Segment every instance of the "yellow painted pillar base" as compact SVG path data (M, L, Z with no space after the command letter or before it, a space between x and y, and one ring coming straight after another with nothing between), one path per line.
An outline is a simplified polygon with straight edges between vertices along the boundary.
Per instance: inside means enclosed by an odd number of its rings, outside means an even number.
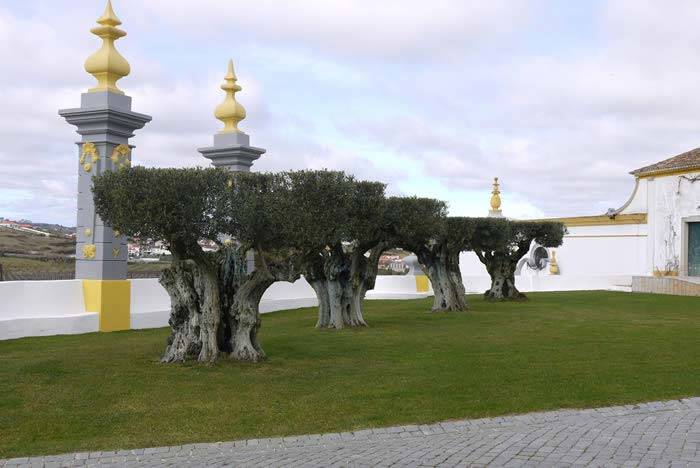
M425 275L417 275L415 276L416 286L416 291L420 293L425 293L429 292L429 280L427 276Z
M83 289L84 303L86 312L93 312L99 314L99 331L105 332L125 330L130 330L130 289L131 283L127 280L83 280Z

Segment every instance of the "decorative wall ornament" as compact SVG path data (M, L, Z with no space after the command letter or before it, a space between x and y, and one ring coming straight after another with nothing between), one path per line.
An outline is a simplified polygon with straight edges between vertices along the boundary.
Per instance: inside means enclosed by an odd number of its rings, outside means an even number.
M113 247L112 252L114 258L118 258L120 254L120 248L114 248Z
M119 230L114 229L113 232L113 233L115 237L119 237L121 234Z
M551 275L559 275L560 271L558 266L558 262L556 256L556 250L552 249L551 253L550 264L550 268L549 270Z
M91 142L84 142L82 146L82 154L86 156L90 156L99 155L99 152L95 144Z
M96 255L96 245L94 244L87 244L83 246L83 257L87 259L94 259Z
M550 256L546 248L533 241L527 254L524 255L518 262L516 266L516 275L521 275L524 267L527 267L527 269L535 272L543 271L550 261Z
M89 162L87 162L83 165L83 169L86 171L84 172L91 172L92 166L93 165Z
M99 159L99 151L95 144L91 142L86 142L82 144L82 150L80 158L80 163L88 173L91 170L86 167L87 166L86 161L89 156L92 163L96 163Z
M115 147L110 158L113 163L114 163L115 167L120 169L130 167L131 163L129 159L131 148L125 144L121 144Z
M93 231L92 230L91 228L86 228L84 231L85 236L88 237L92 236Z

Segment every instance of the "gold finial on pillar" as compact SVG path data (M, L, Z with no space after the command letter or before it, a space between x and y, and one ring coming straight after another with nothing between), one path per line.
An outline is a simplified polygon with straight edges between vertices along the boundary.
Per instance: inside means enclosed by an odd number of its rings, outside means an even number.
M556 256L556 250L552 249L551 253L550 264L550 274L553 275L558 275L560 272L558 265L558 262Z
M492 195L490 203L492 210L496 211L500 210L501 205L500 190L500 186L498 177L494 177Z
M491 210L489 210L489 217L504 217L500 208L501 207L500 188L498 176L494 178L492 194L490 201Z
M87 59L85 63L85 70L96 78L98 82L96 87L89 89L89 92L95 92L110 91L115 93L124 94L116 85L117 81L130 73L130 65L126 60L116 49L114 43L117 39L126 36L125 32L116 27L122 23L113 11L111 0L108 0L103 15L96 21L100 26L92 28L91 32L101 38L103 42L101 48Z
M238 127L238 123L246 118L246 112L242 105L237 102L235 98L235 93L242 90L241 86L236 83L237 79L234 70L233 61L229 59L228 67L228 71L225 77L225 81L220 88L226 92L226 96L223 102L217 106L214 113L215 117L224 123L224 128L218 133L242 133Z

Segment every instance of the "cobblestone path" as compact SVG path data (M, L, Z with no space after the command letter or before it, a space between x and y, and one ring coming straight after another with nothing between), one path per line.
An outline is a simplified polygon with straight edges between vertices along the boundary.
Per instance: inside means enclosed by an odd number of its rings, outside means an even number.
M514 416L445 422L431 425L415 425L329 434L153 448L112 452L95 452L6 460L0 460L0 466L39 466L50 467L112 464L116 466L326 466L488 466L700 466L700 397L680 400L584 410L563 410Z

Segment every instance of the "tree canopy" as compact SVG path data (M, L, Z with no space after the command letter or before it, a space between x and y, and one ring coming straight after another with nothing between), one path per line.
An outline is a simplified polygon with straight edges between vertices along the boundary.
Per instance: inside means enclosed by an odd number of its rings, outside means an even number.
M512 299L522 299L526 296L519 292L515 284L515 273L518 261L527 254L533 241L545 247L559 247L562 243L566 228L562 223L547 221L517 221L495 218L476 218L475 223L475 229L470 250L474 251L480 260L486 267L492 281L491 287L484 295L489 299L499 300Z
M219 233L219 211L228 177L225 172L214 169L159 169L135 167L127 170L108 172L94 179L93 191L96 211L103 221L126 235L161 240L167 243L174 255L184 258L202 254L197 241L204 239L216 240Z
M256 335L260 325L259 302L266 289L276 281L295 281L302 272L315 291L319 302L318 327L365 326L362 305L366 292L374 287L380 254L396 246L414 252L431 281L435 295L433 311L464 311L467 305L459 262L460 252L473 250L488 270L493 283L486 296L493 299L523 298L515 286L515 270L518 260L529 251L532 241L549 248L561 245L565 229L561 223L447 216L447 203L436 199L413 197L386 197L384 183L358 180L342 171L292 171L276 173L233 173L219 169L151 169L136 167L102 174L93 181L96 212L108 224L127 235L165 241L174 256L173 266L162 273L161 282L172 298L171 335L163 360L174 361L192 358L212 362L221 353L229 353L235 359L256 361L265 357ZM204 252L198 243L205 238L220 244L217 252ZM255 269L247 268L254 251Z

